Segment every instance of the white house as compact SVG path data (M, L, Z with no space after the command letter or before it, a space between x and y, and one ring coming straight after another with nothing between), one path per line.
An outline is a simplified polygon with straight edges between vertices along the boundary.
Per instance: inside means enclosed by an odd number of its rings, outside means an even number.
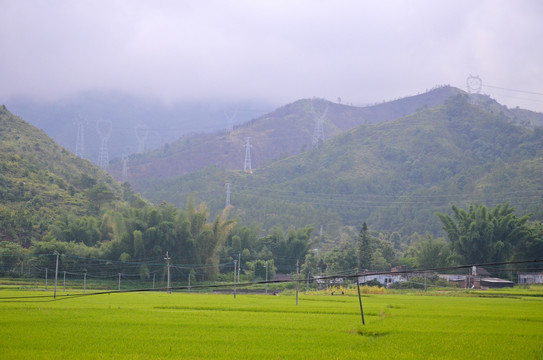
M543 284L543 273L525 273L523 274L519 274L518 277L518 283L521 284Z
M406 280L404 276L399 274L369 274L365 275L361 275L358 279L359 283L363 284L373 280L375 280L382 284L386 286L388 286L394 283L401 282L405 282Z

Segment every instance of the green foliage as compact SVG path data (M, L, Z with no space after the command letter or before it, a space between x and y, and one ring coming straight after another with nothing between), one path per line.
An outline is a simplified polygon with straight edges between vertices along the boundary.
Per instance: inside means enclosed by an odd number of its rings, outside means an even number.
M358 255L358 269L362 271L366 269L370 269L372 266L372 259L373 249L371 248L370 239L366 222L363 222L358 238L358 249L357 247Z
M425 238L420 237L414 241L411 247L410 252L415 259L415 267L423 269L440 268L453 265L453 260L449 245L443 238L439 238L435 239L431 234L427 234Z
M52 229L59 238L71 236L84 230L78 228L88 226L93 227L86 219L69 230L64 227L66 214L80 216L97 215L97 208L119 196L121 189L114 179L88 161L77 157L58 145L41 131L18 118L2 107L0 113L0 239L14 241L26 247L30 246L32 240L44 237L54 223L58 230ZM88 240L82 240L91 245L96 241L94 233ZM85 192L91 195L91 199L85 196Z
M277 269L274 265L274 260L255 260L247 262L247 268L249 269L244 272L248 275L248 280L253 281L259 281L266 280L266 265L268 269L267 276L268 280L273 279L276 273Z
M23 260L23 257L28 251L18 244L11 242L7 242L3 241L5 242L0 242L0 275L4 276L16 273L21 264Z
M452 206L453 217L442 213L437 214L442 223L451 245L452 250L457 253L465 264L474 264L492 262L503 262L511 259L517 246L526 242L531 234L527 225L530 214L517 218L514 213L515 209L507 204L500 204L490 211L486 206L479 204L473 204L469 206L468 211Z
M329 274L338 274L347 272L349 273L353 272L356 268L358 264L358 258L355 250L353 246L348 242L344 242L330 251L325 254L323 258L324 262L326 265L326 272Z

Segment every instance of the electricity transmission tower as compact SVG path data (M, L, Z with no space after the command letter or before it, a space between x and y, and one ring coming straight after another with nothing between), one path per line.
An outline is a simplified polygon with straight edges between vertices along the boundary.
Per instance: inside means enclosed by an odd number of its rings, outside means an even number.
M97 120L97 130L101 140L98 163L99 167L106 171L108 170L109 166L109 159L108 148L107 143L111 134L112 128L111 122L106 120Z
M145 146L148 136L149 131L147 127L144 125L139 125L135 127L135 132L138 143L138 153L141 153L145 151Z
M246 150L245 155L244 167L244 171L247 172L252 173L251 158L250 148L253 146L250 143L250 137L246 137L245 140L246 140L246 144L244 145Z
M75 155L80 157L81 158L85 157L84 156L84 128L87 123L87 120L79 117L75 119L75 121L77 125L77 131L76 142Z
M320 143L325 141L324 134L323 124L328 110L328 102L325 108L320 115L318 114L315 108L315 97L311 101L311 109L313 116L315 120L315 126L312 141L312 148L318 148ZM326 100L322 100L323 104Z
M231 184L229 183L224 184L226 185L226 202L225 207L231 206L230 205L230 186Z
M468 93L473 94L478 94L481 92L482 88L482 79L478 76L469 75L466 81L466 84Z
M234 110L229 112L225 110L224 113L224 114L227 119L227 130L230 135L232 135L234 130L233 131L233 126L234 120L237 114L237 110L235 108Z
M128 181L128 156L127 154L123 154L122 157L122 171L121 182L123 183L127 181Z

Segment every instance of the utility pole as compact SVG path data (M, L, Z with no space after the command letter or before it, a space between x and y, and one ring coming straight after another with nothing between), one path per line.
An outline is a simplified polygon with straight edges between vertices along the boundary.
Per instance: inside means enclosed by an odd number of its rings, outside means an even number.
M298 301L299 283L299 259L297 259L296 268L297 269L296 272L296 305L298 305Z
M56 298L57 286L58 272L59 254L60 253L56 252L56 259L55 276L55 280L54 295L55 300Z
M45 277L45 290L47 290L48 286L48 268L46 268Z
M365 325L365 321L364 316L362 303L361 298L360 285L358 273L357 274L357 285L359 301L360 308L362 321L363 325Z
M265 287L265 294L268 294L268 262L266 259L266 267L265 278L266 282Z
M188 278L188 291L190 294L191 288L191 275L189 271Z
M167 263L167 289L168 293L171 293L170 273L170 262L171 258L169 256L168 250L164 258Z
M424 291L427 292L427 273L425 270L424 275Z
M237 260L234 260L234 300L236 297L236 281L237 265Z
M153 274L153 284L152 288L155 289L155 278L156 274Z
M66 271L64 271L64 281L63 285L64 285L63 287L63 291L66 292Z
M241 254L239 251L238 256L238 269L237 280L239 284L240 282L240 277L241 261Z
M84 276L84 293L86 293L86 282L87 274L85 271Z
M121 273L119 273L118 276L118 291L122 290L121 289Z

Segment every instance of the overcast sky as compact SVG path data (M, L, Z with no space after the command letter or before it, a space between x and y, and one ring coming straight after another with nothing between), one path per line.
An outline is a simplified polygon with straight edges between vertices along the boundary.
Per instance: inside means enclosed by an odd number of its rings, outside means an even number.
M0 102L5 102L14 96L30 96L43 100L56 100L85 90L114 90L161 99L166 102L182 100L263 100L278 105L314 96L361 105L419 93L438 85L448 84L465 89L468 75L481 76L484 92L508 106L518 106L543 112L543 1L539 0L369 1L293 0L237 1L58 0L52 1L0 0ZM495 87L522 91L502 90Z

